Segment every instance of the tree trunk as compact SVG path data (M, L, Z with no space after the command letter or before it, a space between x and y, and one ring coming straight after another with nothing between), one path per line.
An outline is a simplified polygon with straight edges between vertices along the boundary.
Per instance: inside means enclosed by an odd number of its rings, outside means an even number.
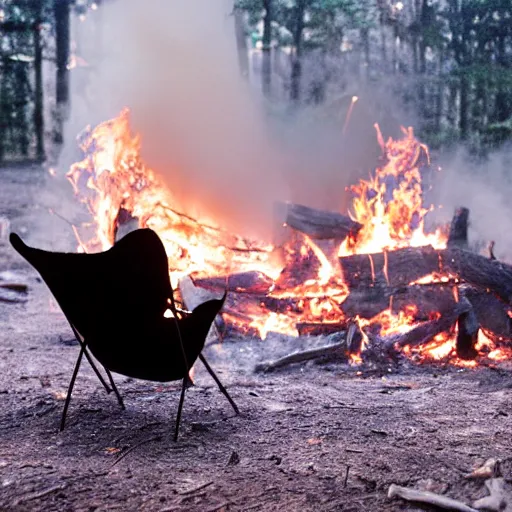
M5 153L5 146L6 134L8 125L6 117L7 108L6 107L7 102L6 95L6 82L7 78L6 69L6 60L0 52L0 57L2 60L0 70L1 70L0 77L0 164L3 162Z
M69 106L69 79L68 66L70 46L70 4L69 0L54 0L54 10L56 37L56 94L57 124L55 136L55 143L63 143L63 123L67 117Z
M306 0L297 0L295 11L295 28L293 32L293 42L295 50L292 63L291 76L291 100L296 103L300 100L302 69L301 56L302 58L302 40L305 23L304 17L305 15Z
M271 53L272 31L272 0L263 0L263 3L265 11L265 15L263 20L262 55L262 89L265 96L270 98L271 92L271 78L272 74Z
M241 74L245 78L249 78L249 60L246 36L245 35L245 27L244 14L242 10L235 8L234 13L235 32L236 36L237 46L237 50L239 62L239 67Z
M394 74L398 73L399 68L398 55L398 46L399 37L398 26L398 22L396 19L393 24L393 30L392 53L392 73Z
M510 106L508 101L509 93L506 86L504 86L504 79L498 77L497 90L495 106L495 113L494 117L497 122L504 122L511 116ZM500 35L497 41L498 64L505 72L507 65L505 37L504 35Z
M385 73L387 70L387 43L386 32L385 13L383 8L381 8L379 17L380 29L380 45L381 61L382 63L380 69L381 73Z
M371 54L370 47L370 31L369 27L365 27L360 30L360 35L362 43L364 59L363 66L364 64L364 75L367 82L369 81L370 77Z
M469 122L469 82L463 70L460 79L460 92L459 115L459 126L460 136L462 140L466 140L468 136Z
M436 88L435 103L435 122L434 126L437 133L440 133L442 127L443 119L443 109L444 87L444 81L442 76L443 72L443 65L444 55L442 49L440 52L438 66L438 72Z
M36 20L33 33L34 35L34 60L35 82L35 94L34 121L36 136L36 156L39 161L43 161L45 157L44 140L44 105L42 77L42 49L40 33L41 19L41 4L38 2L37 7Z
M449 94L447 114L447 120L451 128L456 128L458 121L457 98L458 100L458 88L453 82L449 87Z

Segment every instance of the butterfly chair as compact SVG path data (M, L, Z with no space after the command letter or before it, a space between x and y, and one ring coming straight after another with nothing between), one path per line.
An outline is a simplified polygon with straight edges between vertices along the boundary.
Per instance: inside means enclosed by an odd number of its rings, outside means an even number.
M93 254L63 253L45 251L27 246L16 233L10 235L11 244L40 274L57 301L68 321L80 345L80 350L69 386L61 421L60 430L64 428L66 416L78 371L84 355L109 394L113 390L120 405L124 409L123 401L112 377L111 371L134 378L163 382L183 379L175 429L175 440L177 440L185 391L190 382L189 372L196 359L200 359L237 414L238 408L202 354L206 338L212 323L224 304L226 294L220 299L210 300L198 306L191 312L177 311L169 276L167 255L158 234L149 229L139 229L129 233L105 252ZM104 366L111 387L106 383L88 351ZM164 314L170 308L175 317L165 318Z

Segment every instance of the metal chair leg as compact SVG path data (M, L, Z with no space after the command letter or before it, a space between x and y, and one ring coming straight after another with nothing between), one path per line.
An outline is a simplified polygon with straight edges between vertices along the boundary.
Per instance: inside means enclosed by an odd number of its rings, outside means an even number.
M237 415L241 413L240 412L236 404L229 394L226 389L220 381L202 354L199 354L199 358L216 383L220 390L223 395L227 398L234 410Z
M122 410L125 410L125 406L122 397L119 392L116 386L111 373L105 366L104 368L105 370L111 386L115 394L119 404Z
M83 350L87 360L103 386L108 394L112 393L112 389L108 385L99 371L86 348L86 344L84 339L78 332L74 326L70 322L70 325L76 338L80 345Z
M176 420L175 429L174 441L176 442L178 438L179 429L182 411L186 388L187 390L188 378L188 374L183 380L179 404L177 414Z
M66 417L68 408L70 403L72 391L74 386L75 382L79 369L85 350L85 344L81 348L79 355L77 359L71 380L69 384L65 403L62 415L60 427L60 431L64 430Z

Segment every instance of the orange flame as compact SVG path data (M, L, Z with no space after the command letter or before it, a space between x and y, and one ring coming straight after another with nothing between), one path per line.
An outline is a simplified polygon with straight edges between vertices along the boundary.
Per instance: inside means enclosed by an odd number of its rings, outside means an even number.
M342 324L345 319L342 306L349 293L339 269L310 237L299 235L284 246L285 256L291 263L284 269L276 264L271 244L258 240L248 240L241 236L226 231L211 219L195 218L176 210L177 198L158 174L144 164L140 156L140 137L130 134L129 109L124 109L118 117L86 130L79 143L85 154L83 160L74 164L67 175L77 196L87 207L93 219L91 225L74 228L81 252L96 252L111 248L124 225L133 220L140 227L149 227L158 233L164 244L169 260L169 271L173 287L177 288L180 278L189 274L199 277L209 277L256 270L271 278L274 282L260 302L242 302L237 309L223 312L224 321L246 333L257 333L263 339L272 331L296 336L298 322L310 322ZM421 166L430 164L428 148L416 140L412 128L403 129L403 139L385 141L377 124L377 140L382 148L385 163L367 180L362 180L350 189L354 194L351 217L363 226L356 238L348 238L339 246L339 255L368 254L374 282L375 271L372 253L384 252L384 276L389 286L388 252L402 247L430 245L437 249L446 248L446 235L439 230L434 233L424 233L425 215L432 209L423 207ZM414 304L393 312L392 296L388 308L371 319L352 318L362 335L361 350L349 355L353 365L362 362L361 354L369 344L369 328L383 336L407 332L417 324L418 309ZM469 366L476 363L456 359L456 329L451 332L441 333L422 346L402 349L407 356L420 360L444 360L450 357L457 364ZM499 361L512 355L480 330L476 350L489 360ZM439 271L410 284L445 282L459 283L456 276L447 275L440 266ZM285 304L275 312L266 307L266 299ZM286 271L298 274L304 279L290 279Z
M359 184L349 188L355 195L350 215L352 219L362 224L363 228L359 233L356 240L347 238L340 246L340 256L360 253L374 253L406 247L416 247L428 245L441 249L446 247L446 236L439 231L428 235L424 231L424 217L431 209L423 208L423 197L420 168L423 160L425 164L431 164L428 148L416 140L412 128L402 128L404 135L403 139L385 141L377 124L378 139L386 159L384 166L376 169L375 175L366 180L360 180Z
M80 144L85 156L83 160L74 164L67 175L77 196L87 207L93 218L95 230L92 237L84 241L77 231L77 237L80 241L79 252L95 252L108 249L115 242L117 231L127 219L135 218L139 227L148 227L156 231L164 243L169 259L171 282L175 289L181 277L193 273L198 276L228 275L237 272L257 270L277 280L282 269L273 262L271 245L258 240L248 240L225 231L211 219L195 219L174 209L177 201L168 187L154 171L145 166L140 157L140 137L131 135L129 121L129 109L124 109L118 117L100 124L93 130L87 129ZM257 330L263 339L269 331L297 335L295 324L300 321L313 321L342 314L338 306L348 294L337 270L312 240L305 236L299 252L305 258L310 250L319 263L318 275L294 288L277 290L271 294L273 298L302 297L309 300L302 313L273 313L260 309L245 326Z

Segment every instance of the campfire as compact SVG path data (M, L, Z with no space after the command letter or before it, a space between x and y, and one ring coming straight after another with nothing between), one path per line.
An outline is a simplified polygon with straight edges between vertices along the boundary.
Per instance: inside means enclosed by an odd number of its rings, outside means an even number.
M354 364L385 358L407 357L417 361L438 361L467 366L507 359L512 355L511 332L512 267L495 259L493 253L482 255L468 249L467 233L469 211L464 208L457 209L450 226L441 226L432 232L426 232L425 219L432 207L425 207L423 177L432 168L428 148L415 138L412 128L404 129L400 140L385 140L376 124L377 137L382 150L382 163L369 178L351 187L352 205L347 215L290 203L275 204L275 239L268 241L250 240L219 227L213 219L195 218L176 207L179 203L157 172L147 167L140 157L140 138L131 134L129 112L127 108L119 116L85 132L79 140L85 159L74 164L67 175L79 199L86 204L92 216L91 224L75 227L79 251L94 252L105 250L132 227L149 227L158 233L166 248L172 285L181 295L180 301L186 307L193 308L186 296L189 287L212 292L229 291L225 306L215 324L219 338L233 334L250 335L264 339L272 332L295 336L344 333L343 357Z

